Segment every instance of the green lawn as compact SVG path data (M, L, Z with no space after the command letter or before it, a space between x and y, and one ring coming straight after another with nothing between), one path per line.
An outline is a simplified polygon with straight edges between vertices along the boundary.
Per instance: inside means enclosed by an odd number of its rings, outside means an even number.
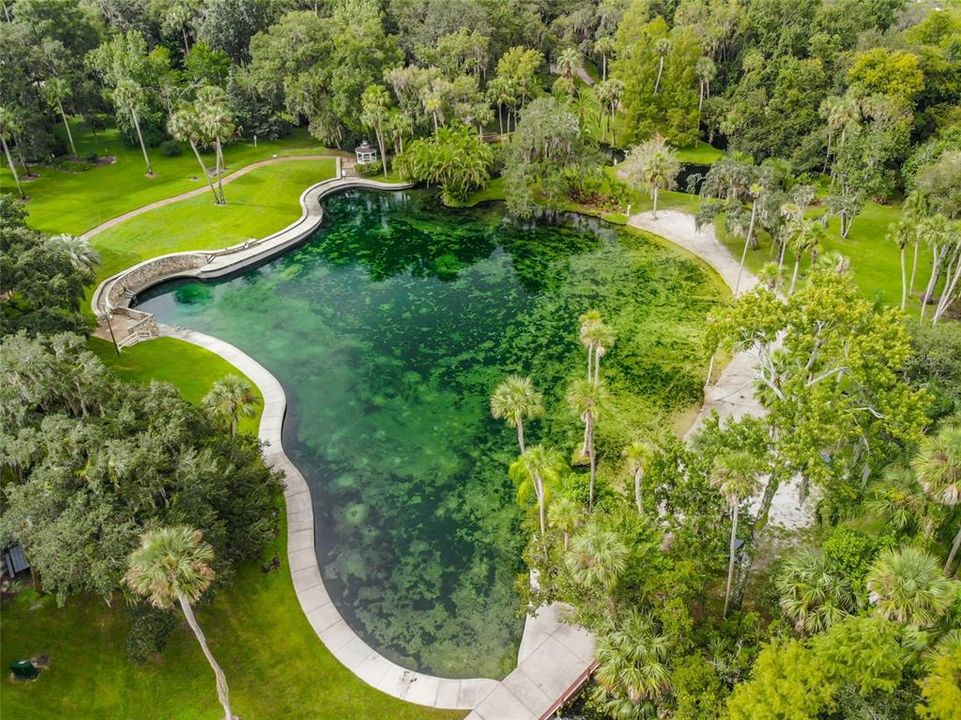
M27 204L30 226L49 233L80 234L114 217L152 202L205 186L198 163L188 146L180 156L164 157L157 148L148 149L155 174L153 178L147 178L140 148L128 145L115 129L99 131L97 140L88 129L74 124L74 137L81 158L93 152L101 156L116 156L116 163L73 172L47 167L32 168L39 177L23 183L24 190L30 198ZM277 141L259 141L255 148L252 141L242 140L224 147L225 162L231 171L253 162L279 156L322 154L328 151L301 129ZM9 168L3 161L0 170L0 186L3 192L16 193ZM209 153L204 160L212 167L212 157ZM230 186L225 189L230 199Z
M3 603L0 626L3 638L0 660L5 668L12 660L44 653L51 657L51 668L30 684L17 684L6 681L0 694L0 716L12 718L96 718L104 720L212 720L221 716L212 674L193 636L184 623L174 633L163 655L141 666L129 662L125 648L127 621L122 599L116 598L114 610L95 598L75 599L58 609L53 598L26 591ZM278 554L284 561L280 570L263 575L259 560L239 569L228 588L217 595L212 603L197 612L214 652L226 671L236 713L246 720L265 720L273 718L403 720L463 717L464 713L433 711L396 700L371 688L348 671L328 652L309 625L296 600L286 562L286 532L283 528L279 538L265 551L264 560ZM125 378L143 381L157 379L175 382L190 401L197 401L231 367L216 355L178 340L163 339L141 344L117 358L108 344L91 339L92 348Z
M678 148L676 154L681 162L705 165L710 165L723 156L724 152L716 148L705 142L701 141L695 145Z
M300 217L299 195L309 186L335 174L334 160L292 160L282 164L260 168L239 178L225 188L227 205L215 206L209 193L158 208L126 221L94 236L90 241L101 255L100 278L107 277L145 259L166 253L179 251L222 248L275 232Z

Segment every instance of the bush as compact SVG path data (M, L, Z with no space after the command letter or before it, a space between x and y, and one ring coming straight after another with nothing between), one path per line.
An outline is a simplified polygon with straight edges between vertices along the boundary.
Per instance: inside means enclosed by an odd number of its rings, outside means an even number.
M169 139L162 142L159 147L161 155L168 157L173 157L182 155L183 149L180 143L171 139Z
M382 171L382 163L378 161L376 162L371 162L356 165L356 170L359 176L364 177L371 177L380 174Z
M129 608L131 620L127 638L127 649L130 659L138 663L144 663L151 655L161 652L164 648L170 635L177 625L177 617L169 610L162 610L143 604L136 604Z

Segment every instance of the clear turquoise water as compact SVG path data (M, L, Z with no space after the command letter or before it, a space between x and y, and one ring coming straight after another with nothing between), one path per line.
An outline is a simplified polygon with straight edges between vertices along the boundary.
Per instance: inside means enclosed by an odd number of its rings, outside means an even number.
M647 239L577 215L518 226L497 207L458 211L439 208L432 194L355 191L328 198L325 224L309 242L262 266L221 282L171 282L144 295L139 305L162 321L216 335L255 357L282 382L289 400L284 447L310 483L315 511L318 557L331 597L353 628L386 656L409 667L449 677L502 676L513 667L523 623L515 586L526 536L505 469L517 450L514 432L488 416L490 390L509 372L527 373L548 393L549 413L529 434L571 450L581 430L563 401L564 385L583 370L584 356L577 339L577 315L595 306L618 330L618 344L605 359L604 374L617 400L607 422L601 421L597 439L602 452L615 459L624 442L698 399L703 359L699 344L701 320L720 295L717 284L700 266Z

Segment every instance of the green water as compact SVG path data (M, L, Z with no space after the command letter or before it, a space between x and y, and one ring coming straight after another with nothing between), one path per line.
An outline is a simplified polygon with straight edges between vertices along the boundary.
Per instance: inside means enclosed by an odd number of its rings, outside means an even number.
M503 676L513 667L523 623L514 584L521 572L525 532L505 468L517 451L514 432L488 416L490 390L509 372L529 374L548 395L548 415L529 429L532 441L547 440L569 451L582 430L563 400L565 385L584 370L585 355L577 340L577 316L591 307L599 308L618 333L618 342L604 360L603 372L616 401L597 431L600 451L615 459L625 442L698 399L704 360L699 343L703 317L722 295L716 282L699 265L652 241L576 215L519 226L506 219L500 207L451 211L438 206L432 194L354 191L328 198L325 224L307 244L229 281L168 283L143 296L140 306L165 322L215 335L250 353L282 382L289 400L284 447L310 483L315 510L318 557L330 595L351 626L383 654L405 666L450 677Z

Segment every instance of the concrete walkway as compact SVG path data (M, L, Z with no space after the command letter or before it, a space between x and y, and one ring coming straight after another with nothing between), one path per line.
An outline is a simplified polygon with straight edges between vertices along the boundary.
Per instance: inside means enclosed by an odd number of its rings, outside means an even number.
M629 225L654 233L695 254L714 268L733 292L738 280L739 262L717 238L713 224L705 225L698 232L692 215L674 210L660 210L656 219L648 212L632 215L628 221ZM754 385L758 355L751 350L736 354L706 390L704 404L684 438L690 438L715 410L722 419L731 418L737 419L747 415L762 416L767 412L755 396ZM813 523L815 498L813 492L802 506L798 502L798 479L780 485L774 497L768 520L773 525L792 530L809 526ZM756 276L745 268L740 279L739 297L755 288L758 283Z
M211 193L209 188L205 182L202 186L187 192L145 205L111 219L85 232L81 237L88 239L127 220L168 205L206 193ZM222 184L226 185L254 170L263 167L293 161L326 160L337 159L338 156L327 154L278 157L252 163L228 174L223 177Z

